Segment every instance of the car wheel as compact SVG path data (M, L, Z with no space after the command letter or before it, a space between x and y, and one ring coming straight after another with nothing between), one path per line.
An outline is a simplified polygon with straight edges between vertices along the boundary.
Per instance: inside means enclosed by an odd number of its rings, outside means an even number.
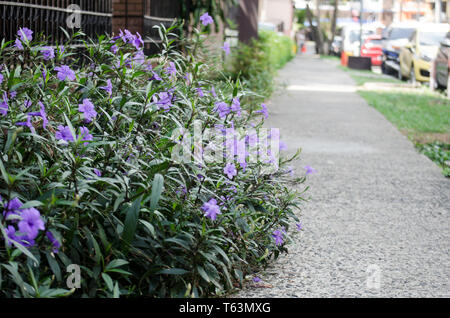
M401 82L402 80L403 82L404 78L401 72L401 69L399 69L399 71L397 73L398 78Z
M410 83L415 85L417 83L416 79L414 66L412 64L411 68L409 82L410 80Z
M381 67L382 74L387 74L386 66L384 62L382 62Z
M447 82L447 97L450 98L450 70L449 70Z

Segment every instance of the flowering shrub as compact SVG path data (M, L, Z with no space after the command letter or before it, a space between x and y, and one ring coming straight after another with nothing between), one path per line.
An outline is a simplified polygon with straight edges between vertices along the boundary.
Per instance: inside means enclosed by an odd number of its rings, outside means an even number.
M199 163L194 160L179 162L172 159L173 151L183 143L187 133L194 134L194 123L200 123L202 133L209 127L219 132L249 128L259 131L267 112L265 105L249 105L241 102L247 91L237 83L225 79L214 82L206 79L213 70L190 54L174 50L166 35L172 30L161 29L163 43L160 54L150 59L143 54L143 42L139 34L132 34L126 30L113 38L101 36L95 41L85 41L84 63L70 48L71 41L84 39L81 33L74 34L65 46L50 47L34 38L31 29L19 29L17 41L2 42L0 50L1 127L0 192L0 295L4 297L51 297L66 296L111 297L115 296L197 297L223 293L237 286L245 276L286 250L285 244L289 239L288 228L299 221L295 213L301 198L289 188L292 183L301 184L306 178L293 178L287 164L297 156L276 161L278 169L266 172L274 160L251 162L245 150L228 156L226 161ZM79 266L81 281L77 284L75 274L66 271L73 265ZM254 136L246 135L240 145L252 143ZM208 148L208 138L196 146L202 150Z

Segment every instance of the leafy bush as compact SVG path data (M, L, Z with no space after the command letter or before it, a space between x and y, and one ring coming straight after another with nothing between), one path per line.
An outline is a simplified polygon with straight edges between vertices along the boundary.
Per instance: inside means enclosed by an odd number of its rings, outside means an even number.
M435 142L423 145L418 144L417 146L420 152L424 154L441 167L443 170L443 175L450 178L450 144L446 144L441 142Z
M143 54L141 38L126 31L113 39L102 35L96 40L84 41L82 32L68 38L68 45L54 49L35 39L27 29L20 29L16 43L2 42L0 52L2 63L1 73L0 134L1 155L0 206L0 296L5 297L55 297L72 295L78 297L148 296L161 297L198 297L225 293L241 283L245 275L259 268L286 249L291 223L298 220L295 213L302 197L290 190L291 183L302 184L305 178L293 178L287 164L297 156L280 159L279 169L267 172L273 165L266 161L250 162L248 154L227 157L227 162L179 162L172 160L175 150L188 143L188 133L193 134L197 124L202 133L211 127L222 134L224 129L235 133L240 128L251 128L261 132L264 110L250 111L260 106L239 104L239 99L251 94L235 82L223 78L219 83L206 80L209 68L191 55L174 50L168 36L171 29L160 31L163 40L162 53L150 59ZM69 289L65 283L74 277L66 270L72 263L81 267L80 287ZM85 48L83 59L68 47L74 41L83 41ZM210 146L206 137L200 144L187 148L205 150ZM239 142L231 138L232 146L244 140L251 144L252 135L243 135ZM277 137L272 130L272 140Z
M273 91L273 80L276 70L284 66L290 60L294 57L294 52L295 42L290 38L272 31L260 30L258 34L258 39L253 40L250 45L240 43L237 51L233 55L232 66L230 72L234 79L241 78L250 89L258 93L264 98L270 96Z

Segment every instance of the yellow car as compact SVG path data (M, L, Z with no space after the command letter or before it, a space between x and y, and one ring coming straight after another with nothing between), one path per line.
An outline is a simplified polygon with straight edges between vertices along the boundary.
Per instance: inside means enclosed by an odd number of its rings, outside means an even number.
M405 46L401 48L399 57L400 63L400 70L398 73L399 79L408 79L415 84L416 81L423 82L428 82L430 78L431 62L436 56L440 42L444 40L447 32L450 30L449 24L422 24L416 28L416 29Z

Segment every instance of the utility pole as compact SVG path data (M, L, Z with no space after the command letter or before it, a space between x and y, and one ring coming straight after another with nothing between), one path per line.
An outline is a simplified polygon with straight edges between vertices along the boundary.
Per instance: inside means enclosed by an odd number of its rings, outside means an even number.
M435 22L437 23L441 23L441 0L435 0ZM449 5L449 3L446 4Z
M420 21L420 0L417 0L417 21Z
M359 56L361 56L361 52L363 40L363 5L364 0L360 0L360 14L359 18L360 26L359 43Z

